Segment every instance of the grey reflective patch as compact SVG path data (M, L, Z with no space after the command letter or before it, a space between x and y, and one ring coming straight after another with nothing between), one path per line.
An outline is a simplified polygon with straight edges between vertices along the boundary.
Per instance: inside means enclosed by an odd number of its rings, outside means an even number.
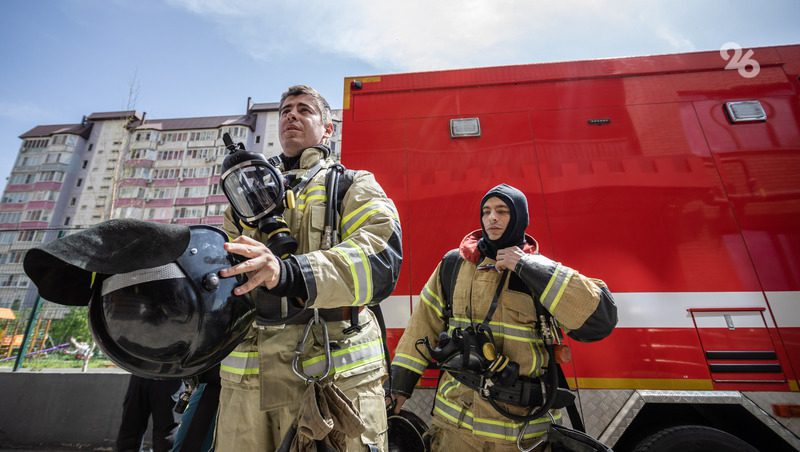
M185 278L186 276L177 264L170 263L162 266L137 270L132 272L113 275L103 281L101 292L103 296L120 289L135 285L154 281Z

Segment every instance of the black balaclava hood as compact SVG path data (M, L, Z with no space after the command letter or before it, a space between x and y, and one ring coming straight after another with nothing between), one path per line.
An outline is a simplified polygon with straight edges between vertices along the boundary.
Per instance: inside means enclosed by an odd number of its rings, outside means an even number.
M498 250L514 246L522 247L525 242L525 231L529 223L529 217L527 200L524 194L514 187L504 184L500 184L488 191L481 200L481 221L482 237L478 243L478 248L483 256L496 259L496 254ZM496 240L489 239L482 221L483 214L482 209L487 200L492 197L496 197L503 201L510 209L510 219L507 227L502 236Z

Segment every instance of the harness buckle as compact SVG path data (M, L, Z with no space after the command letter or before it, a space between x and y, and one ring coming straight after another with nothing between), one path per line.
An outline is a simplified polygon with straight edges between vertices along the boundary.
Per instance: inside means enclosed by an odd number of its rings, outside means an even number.
M495 384L491 378L486 378L485 376L481 376L481 380L480 387L478 392L481 397L485 399L489 399L491 395L491 389Z

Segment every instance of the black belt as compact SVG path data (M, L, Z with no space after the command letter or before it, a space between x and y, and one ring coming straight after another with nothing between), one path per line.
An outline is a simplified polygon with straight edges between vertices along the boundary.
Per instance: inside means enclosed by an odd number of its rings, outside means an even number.
M502 385L493 383L492 380L473 373L450 371L454 378L461 383L476 391L484 398L490 398L498 402L504 402L515 406L526 407L540 406L543 402L542 387L538 378L532 378L521 376L511 385Z

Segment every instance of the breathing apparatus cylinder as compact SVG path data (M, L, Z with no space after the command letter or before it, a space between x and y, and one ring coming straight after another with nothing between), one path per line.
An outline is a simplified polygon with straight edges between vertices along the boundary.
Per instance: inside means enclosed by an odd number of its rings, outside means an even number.
M276 255L283 258L295 252L297 248L297 241L290 235L290 231L282 215L287 202L293 203L293 193L287 189L286 183L280 171L261 154L247 151L242 143L235 144L227 133L223 135L223 140L229 153L223 161L220 185L237 218L248 226L257 228L267 236L265 245Z

